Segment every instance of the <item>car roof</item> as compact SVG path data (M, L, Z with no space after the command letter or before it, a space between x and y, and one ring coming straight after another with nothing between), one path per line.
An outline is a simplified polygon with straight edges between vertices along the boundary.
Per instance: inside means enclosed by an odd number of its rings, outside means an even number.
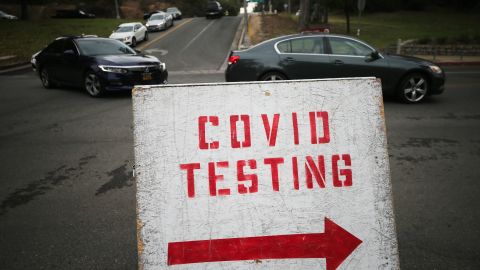
M120 27L129 26L133 26L141 23L137 22L132 22L130 23L123 23L118 26Z

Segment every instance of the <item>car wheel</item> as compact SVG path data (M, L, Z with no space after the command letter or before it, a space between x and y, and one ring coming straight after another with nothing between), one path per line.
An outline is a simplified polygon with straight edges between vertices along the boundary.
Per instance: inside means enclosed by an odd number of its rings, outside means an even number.
M147 41L148 39L148 33L146 30L144 37L144 41Z
M40 77L42 84L44 88L49 89L55 87L55 85L52 81L51 79L48 71L47 68L42 68L40 71Z
M97 75L95 73L91 72L87 72L85 76L85 80L84 81L85 85L85 89L90 96L95 97L100 97L104 92L99 79Z
M271 81L282 80L286 80L287 78L282 74L278 72L270 72L262 76L260 80L263 81Z
M402 102L407 103L418 103L424 100L429 90L429 84L426 76L420 73L413 73L406 76L402 81L397 92L398 97Z
M136 40L133 36L132 41L132 47L135 47L137 42L136 41Z

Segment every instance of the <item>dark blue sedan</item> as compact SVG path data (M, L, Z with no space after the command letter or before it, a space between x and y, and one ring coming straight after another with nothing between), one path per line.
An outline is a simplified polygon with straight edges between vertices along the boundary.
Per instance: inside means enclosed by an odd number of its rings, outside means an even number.
M88 94L94 97L99 97L107 91L114 91L131 90L135 85L158 84L163 84L167 83L168 74L165 64L155 57L141 54L119 41L111 39L86 36L66 37L58 38L33 57L32 62L45 88L51 88L60 85L78 86L85 88Z

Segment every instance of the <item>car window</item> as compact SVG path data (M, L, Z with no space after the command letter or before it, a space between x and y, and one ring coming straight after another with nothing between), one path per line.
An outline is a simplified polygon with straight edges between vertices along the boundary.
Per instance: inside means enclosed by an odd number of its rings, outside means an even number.
M308 37L306 38L302 38L292 39L278 43L277 48L282 53L293 53L316 54L324 54L323 37Z
M102 55L109 55L130 54L136 54L136 52L129 47L123 43L119 41L111 39L77 39L76 43L79 49L83 55L91 56Z
M64 52L68 50L72 50L75 53L77 53L77 50L75 46L71 40L67 40L66 42L65 40L63 51Z
M149 20L160 20L164 19L164 15L162 14L155 14L151 16Z
M120 33L127 32L131 32L133 31L133 27L131 26L119 26L116 30L115 32Z
M45 52L50 53L61 53L63 52L64 44L64 40L62 39L58 40L56 40L49 45L45 50Z
M373 51L372 49L365 45L356 41L349 39L334 37L330 37L329 39L332 52L332 54L341 55L364 56L371 54Z

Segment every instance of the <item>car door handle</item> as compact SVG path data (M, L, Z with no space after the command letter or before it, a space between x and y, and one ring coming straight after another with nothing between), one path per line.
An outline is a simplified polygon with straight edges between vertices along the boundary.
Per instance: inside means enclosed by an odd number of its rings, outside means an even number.
M337 59L337 61L336 59L333 63L336 65L342 65L345 63L342 61Z
M291 57L287 57L286 56L285 61L289 62L293 62L294 60L295 59Z

